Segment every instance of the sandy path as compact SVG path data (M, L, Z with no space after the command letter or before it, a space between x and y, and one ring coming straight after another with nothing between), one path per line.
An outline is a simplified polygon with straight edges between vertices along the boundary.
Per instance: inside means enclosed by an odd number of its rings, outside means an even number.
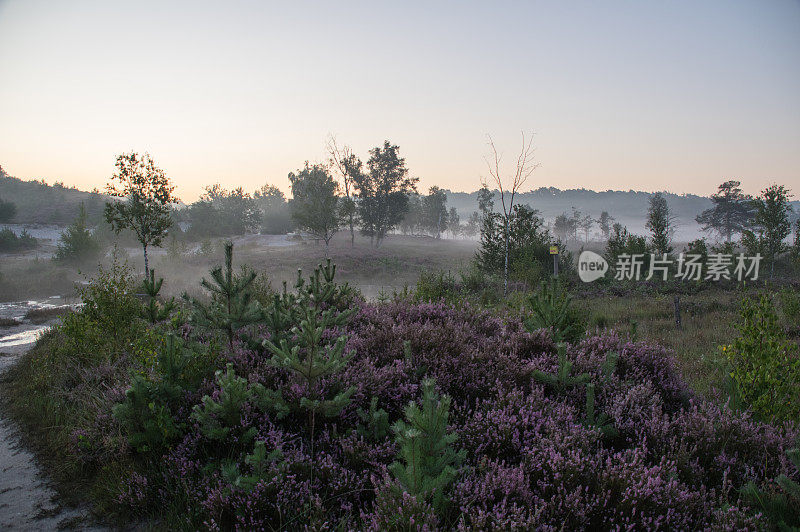
M12 421L0 415L0 530L31 530L31 531L68 529L91 530L101 530L93 525L89 525L88 512L84 509L65 508L58 503L56 493L38 466L33 455L22 446L17 428ZM3 348L4 353L0 353L0 374L4 373L25 352L33 346L33 341Z

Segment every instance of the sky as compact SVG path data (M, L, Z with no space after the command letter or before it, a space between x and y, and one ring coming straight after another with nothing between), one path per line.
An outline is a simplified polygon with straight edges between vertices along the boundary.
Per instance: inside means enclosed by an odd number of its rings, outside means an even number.
M370 149L388 140L398 145L422 191L433 185L457 191L475 191L486 176L487 134L492 135L509 173L520 148L521 132L533 134L539 167L524 187L657 190L708 195L725 179L739 179L746 192L754 193L772 183L786 184L800 196L800 1L778 0L543 2L528 1L442 2L217 2L0 0L0 166L16 177L102 189L113 172L116 154L147 151L177 186L177 194L186 201L195 200L210 183L252 191L268 183L289 191L288 173L309 162L326 161L326 140L331 134L365 160Z

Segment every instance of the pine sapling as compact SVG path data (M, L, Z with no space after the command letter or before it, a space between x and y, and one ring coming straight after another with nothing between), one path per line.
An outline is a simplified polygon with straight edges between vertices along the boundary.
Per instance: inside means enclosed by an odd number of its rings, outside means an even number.
M123 426L127 434L129 444L139 452L145 452L162 449L181 434L185 424L173 420L172 411L186 387L183 374L190 357L180 340L173 335L168 335L164 347L158 354L157 377L151 379L138 374L133 377L130 388L126 392L125 401L113 407L113 415Z
M155 279L155 273L154 269L149 269L149 277L145 278L142 284L143 291L148 298L147 304L143 309L143 317L154 324L168 319L173 310L177 307L173 297L168 301L160 301L158 297L164 281L164 278Z
M383 441L389 433L390 426L388 413L377 406L378 398L373 396L370 403L369 411L360 408L356 411L363 424L358 425L357 430L358 434L374 441Z
M595 414L595 387L594 383L586 383L586 401L585 408L586 412L585 423L588 426L599 430L603 437L612 438L617 436L618 432L609 416L604 413Z
M528 300L531 307L531 314L524 322L526 328L530 331L546 328L552 331L553 340L557 343L562 342L573 342L579 339L585 332L583 323L581 318L571 306L571 298L563 288L554 281L550 283L542 282L540 291L532 295Z
M430 503L439 514L445 509L447 501L446 491L458 474L458 468L467 455L464 450L455 451L453 445L457 439L457 435L448 432L449 411L451 400L449 396L439 397L435 390L435 382L431 379L425 379L422 385L422 407L411 401L405 410L405 421L399 419L392 427L399 450L399 460L389 465L389 470L397 482L397 489L407 492Z
M203 279L200 285L211 293L211 301L207 306L195 300L193 304L195 308L194 321L201 326L222 331L226 334L231 350L236 333L242 328L255 323L261 320L261 311L257 302L253 299L251 287L257 275L254 271L247 271L238 276L233 270L233 245L229 240L225 245L225 268L217 267L210 271L211 280Z
M783 531L795 531L800 530L800 484L781 473L775 480L779 491L766 491L757 487L754 483L750 482L741 489L742 496L749 504L761 510L777 529ZM800 448L794 448L787 451L787 455L798 471L800 471Z
M315 430L318 416L335 417L348 405L355 386L326 396L322 394L319 384L320 379L337 374L345 367L351 357L351 353L345 353L346 335L339 336L332 342L323 338L325 331L345 325L353 310L339 312L331 302L338 292L334 281L335 267L328 261L325 267L319 265L306 283L299 271L296 286L297 293L295 297L285 297L282 301L292 305L287 311L295 324L290 330L291 335L283 335L278 344L266 338L262 343L273 355L271 362L274 366L287 370L305 384L306 394L292 408L306 412L310 438L311 456L311 480L313 485L315 450Z
M555 389L559 393L563 393L568 389L578 385L587 383L590 379L590 375L585 373L573 376L571 375L573 365L571 361L567 360L566 353L566 345L560 342L557 347L559 365L556 375L546 373L538 370L533 372L533 379Z
M252 400L253 394L246 379L236 375L231 364L229 362L225 372L218 370L215 374L215 379L220 388L220 392L217 400L206 394L202 399L201 405L195 405L192 418L199 423L201 433L206 437L212 440L224 440L228 435L232 428L240 424L243 407L248 402ZM252 427L253 434L247 439L251 439L255 434L255 427Z

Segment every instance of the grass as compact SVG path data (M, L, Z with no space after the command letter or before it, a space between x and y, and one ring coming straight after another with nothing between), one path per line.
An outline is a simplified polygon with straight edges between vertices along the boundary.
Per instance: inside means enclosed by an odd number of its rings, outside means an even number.
M35 324L40 324L45 323L53 319L64 315L72 311L71 307L67 306L62 306L58 307L36 308L27 311L24 318Z

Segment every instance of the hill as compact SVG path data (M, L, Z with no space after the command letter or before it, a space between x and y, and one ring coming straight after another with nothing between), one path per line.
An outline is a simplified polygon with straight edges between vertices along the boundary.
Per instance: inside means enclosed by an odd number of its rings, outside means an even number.
M0 166L0 198L15 204L17 208L16 215L13 222L23 224L45 224L66 225L72 222L78 212L81 202L85 205L89 219L96 222L101 219L106 196L97 192L85 192L58 182L50 186L42 180L27 181L8 175Z

